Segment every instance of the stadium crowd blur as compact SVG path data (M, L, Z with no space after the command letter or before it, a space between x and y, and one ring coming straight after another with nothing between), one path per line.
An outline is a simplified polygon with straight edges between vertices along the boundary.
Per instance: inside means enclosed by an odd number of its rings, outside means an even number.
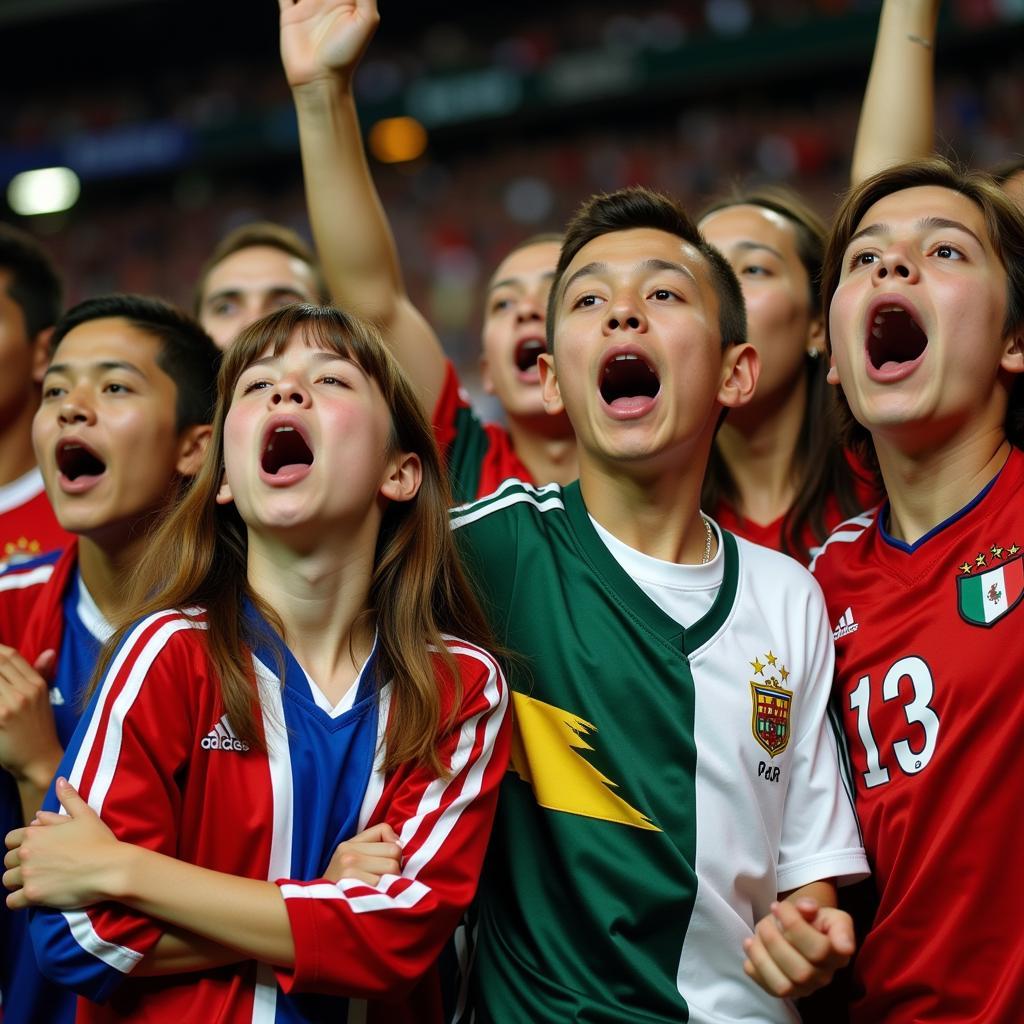
M420 83L494 68L521 82L558 66L563 80L574 71L656 65L659 55L679 64L710 49L735 54L729 77L695 66L664 90L594 85L594 98L546 112L540 102L489 120L466 116L459 125L439 123L421 157L373 170L397 237L411 294L471 381L478 347L478 284L514 242L535 232L558 229L582 196L638 181L671 191L693 208L736 183L785 182L802 191L826 216L848 180L850 154L877 13L876 0L710 0L700 3L663 2L630 4L560 3L532 10L503 32L458 20L424 26L415 36L381 36L357 81L365 127L378 112L389 113ZM24 94L0 93L1 170L15 167L19 155L46 152L70 138L83 145L122 133L122 146L150 145L155 137L182 151L165 166L148 167L126 186L99 188L91 200L66 214L17 221L41 237L69 279L69 301L113 290L160 294L188 306L199 266L224 232L251 219L271 219L308 234L290 97L278 62L264 53L258 60L235 56L191 68L164 58L143 81L97 68L95 88L87 74L71 96L43 83ZM1024 62L1011 54L988 65L981 51L1006 30L1020 34L1024 0L958 0L948 5L942 46L969 56L938 76L937 138L974 165L987 166L1018 151L1024 119ZM771 60L772 44L811 26L806 49ZM837 46L850 24L862 28L863 41ZM276 28L272 4L265 12L269 34ZM814 60L815 30L826 43ZM271 138L261 155L252 139ZM762 71L773 84L765 89L758 80ZM195 139L208 140L199 159Z

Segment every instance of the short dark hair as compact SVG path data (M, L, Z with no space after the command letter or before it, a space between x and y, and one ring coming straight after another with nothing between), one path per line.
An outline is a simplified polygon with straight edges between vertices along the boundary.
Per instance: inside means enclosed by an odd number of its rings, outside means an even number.
M201 268L193 298L193 315L199 316L208 278L213 269L227 258L235 253L249 248L266 247L279 250L290 256L297 258L309 266L313 274L317 300L322 306L331 302L330 293L318 261L312 249L296 231L279 224L261 221L249 223L236 228L221 239Z
M161 345L156 364L174 381L177 390L176 409L176 425L179 432L191 425L212 423L221 353L203 328L191 316L158 298L127 294L114 294L86 300L70 309L57 323L50 342L51 359L62 340L76 327L95 320L111 318L123 319L133 327L153 337Z
M640 186L634 186L614 192L594 195L583 203L567 226L548 302L546 329L548 350L553 352L555 315L566 270L579 251L592 240L607 234L633 229L650 228L674 235L693 246L708 263L711 281L719 303L719 328L723 347L746 341L746 312L741 288L733 270L722 254L705 240L692 220L675 199L665 194Z
M983 214L989 240L1007 274L1007 308L1003 328L1004 336L1024 329L1024 213L988 173L964 169L938 156L901 164L882 171L865 180L847 194L836 214L826 251L822 277L823 304L827 312L839 284L845 250L867 210L880 200L894 193L925 186L941 187L960 194L975 204ZM1006 434L1014 445L1024 447L1024 375L1018 375L1010 395L1005 424ZM877 464L870 432L854 420L840 388L840 395L846 421L844 427L848 442L872 464ZM831 353L829 322L826 315L826 342Z
M22 310L29 339L34 338L41 331L53 326L60 316L63 302L63 288L61 279L50 257L38 242L25 232L6 224L0 224L0 269L11 275L7 290L10 297Z

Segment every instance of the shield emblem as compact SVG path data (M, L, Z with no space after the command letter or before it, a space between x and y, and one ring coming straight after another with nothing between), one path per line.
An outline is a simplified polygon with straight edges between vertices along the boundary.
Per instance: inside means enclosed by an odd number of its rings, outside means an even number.
M765 685L750 681L753 705L752 728L753 736L772 758L786 749L790 737L790 721L793 692L782 688Z
M1024 592L1024 553L993 567L985 572L973 576L957 578L959 614L967 622L975 626L989 627L1007 614L1019 603Z

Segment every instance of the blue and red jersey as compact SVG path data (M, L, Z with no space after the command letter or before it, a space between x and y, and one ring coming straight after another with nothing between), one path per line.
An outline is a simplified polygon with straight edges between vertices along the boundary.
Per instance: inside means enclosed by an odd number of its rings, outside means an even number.
M30 928L39 960L46 974L81 993L78 1021L309 1021L354 1019L394 1023L441 1021L441 988L434 962L474 893L509 749L506 682L492 657L467 642L446 638L460 678L457 686L440 655L434 655L445 726L437 750L451 775L440 779L426 765L408 764L387 774L382 770L392 686L377 678L375 655L364 666L351 704L331 707L283 643L250 607L247 620L267 751L251 750L233 732L203 640L204 619L172 611L152 615L128 631L83 717L60 768L119 838L214 870L277 882L287 907L297 955L293 969L277 969L252 961L189 975L134 979L131 972L154 951L163 929L160 922L113 903L73 912L34 911ZM375 887L346 879L334 885L321 877L337 845L361 830L387 820L403 842L404 865L401 876L385 876ZM52 789L45 806L57 806Z

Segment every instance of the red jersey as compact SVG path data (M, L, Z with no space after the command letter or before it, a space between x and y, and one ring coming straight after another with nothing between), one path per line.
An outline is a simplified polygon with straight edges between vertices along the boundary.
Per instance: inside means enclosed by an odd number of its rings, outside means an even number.
M534 483L532 476L515 454L509 432L497 424L483 424L472 410L467 396L461 388L454 366L448 362L444 384L433 413L433 427L438 445L447 463L454 504L461 505L491 493L506 479L514 477L529 483Z
M278 882L287 909L296 951L292 969L274 968L253 962L183 975L135 979L132 970L152 951L164 928L155 920L111 902L76 911L33 910L29 925L40 967L48 976L90 998L79 1000L78 1021L274 1023L357 1019L371 1024L441 1024L441 988L434 962L473 896L508 755L507 686L491 656L466 642L445 637L462 684L457 688L439 655L435 664L445 726L437 754L452 774L441 779L427 766L409 763L387 774L381 769L391 688L377 679L372 655L357 681L353 704L332 709L288 650L250 608L248 635L265 638L252 645L267 752L253 750L233 733L200 632L205 623L169 610L138 622L122 642L66 750L59 772L69 778L118 837L221 872ZM332 884L321 877L337 843L382 820L390 823L403 843L402 875L385 875L374 887L348 878ZM57 808L52 787L43 806Z
M825 593L836 646L837 697L850 752L865 847L874 866L880 902L874 925L855 960L855 979L862 991L853 1008L853 1020L866 1024L1018 1024L1024 1012L1024 946L1019 935L1024 913L1024 878L1016 859L1024 845L1024 775L1019 766L1024 733L1024 505L1024 452L1014 449L998 476L969 504L910 546L888 536L883 526L888 509L846 521L831 535L812 567Z
M58 523L46 495L41 472L37 468L0 488L0 567L37 557L42 554L67 547L72 538Z

